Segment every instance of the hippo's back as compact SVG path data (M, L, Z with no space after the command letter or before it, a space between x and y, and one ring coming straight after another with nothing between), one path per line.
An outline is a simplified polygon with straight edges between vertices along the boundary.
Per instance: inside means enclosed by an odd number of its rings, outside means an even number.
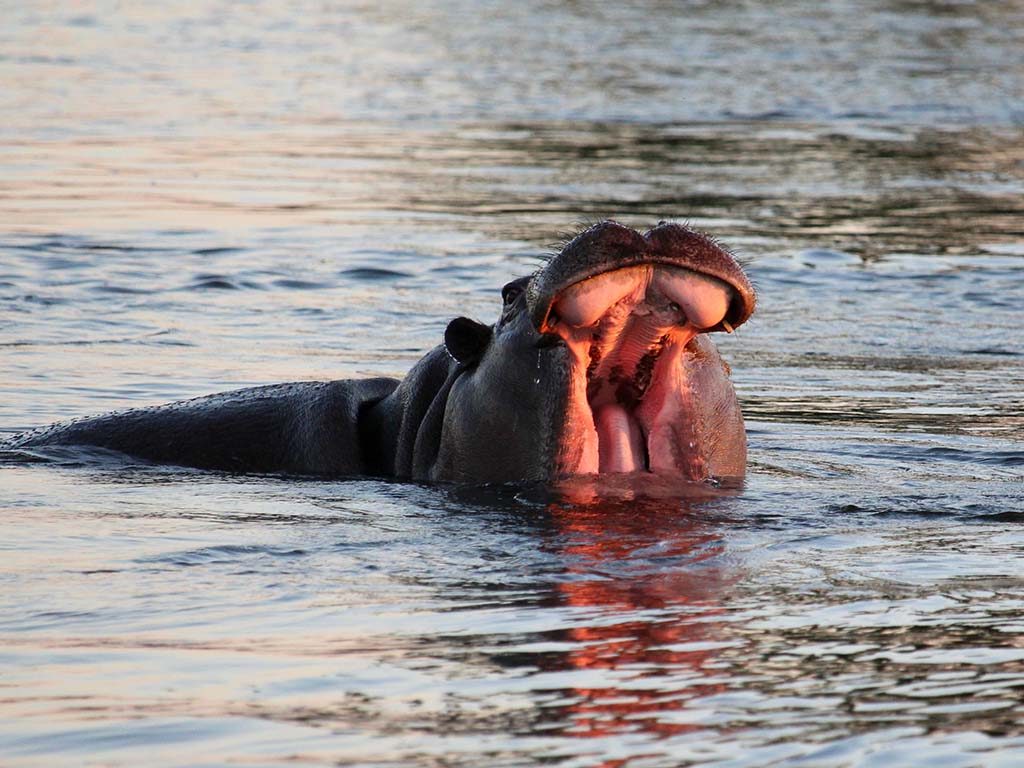
M372 473L360 444L359 423L364 410L392 392L399 382L389 378L280 384L232 391L169 404L97 416L58 424L15 437L5 448L28 449L52 446L96 446L156 463L238 472L317 474L339 476Z

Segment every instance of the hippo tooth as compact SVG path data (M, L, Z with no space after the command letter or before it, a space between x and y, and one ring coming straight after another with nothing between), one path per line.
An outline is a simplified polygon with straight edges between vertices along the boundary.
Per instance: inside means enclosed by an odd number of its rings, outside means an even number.
M623 406L613 403L597 409L593 416L600 443L599 464L599 472L625 473L646 470L644 442L639 424Z

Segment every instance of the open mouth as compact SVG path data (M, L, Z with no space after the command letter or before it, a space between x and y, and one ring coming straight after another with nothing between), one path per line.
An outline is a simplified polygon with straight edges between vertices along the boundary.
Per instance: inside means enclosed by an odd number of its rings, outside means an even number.
M732 288L720 280L686 269L664 264L643 264L600 274L572 285L557 296L542 331L559 335L570 349L571 383L570 429L582 450L570 460L569 473L621 473L641 471L670 471L698 477L705 475L695 441L680 433L687 416L686 358L700 354L699 347L691 343L697 335L723 322L733 294Z
M731 386L713 344L702 335L712 331L731 331L749 317L754 307L753 288L734 259L711 241L679 225L662 225L643 235L611 222L590 230L568 246L549 268L557 277L545 275L533 305L537 330L560 337L569 351L569 399L558 464L561 474L656 472L700 480L709 478L708 455L714 448L716 426L731 403L738 417Z

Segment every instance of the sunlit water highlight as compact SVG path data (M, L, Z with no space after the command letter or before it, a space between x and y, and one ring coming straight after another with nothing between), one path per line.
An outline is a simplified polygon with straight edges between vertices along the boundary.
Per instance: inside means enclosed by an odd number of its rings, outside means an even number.
M0 437L55 420L268 382L404 373L459 313L493 321L504 281L528 272L577 225L609 216L641 228L674 217L716 234L746 260L761 295L757 317L721 344L748 417L751 475L739 492L668 495L651 486L465 489L362 480L343 482L228 476L106 462L5 463L0 468L0 763L15 765L365 765L480 766L885 765L1018 766L1024 758L1024 338L1020 331L1024 301L1024 18L1018 3L883 2L867 4L653 4L599 9L530 3L491 8L448 2L387 10L368 4L316 9L273 3L81 10L57 4L7 9L0 37Z

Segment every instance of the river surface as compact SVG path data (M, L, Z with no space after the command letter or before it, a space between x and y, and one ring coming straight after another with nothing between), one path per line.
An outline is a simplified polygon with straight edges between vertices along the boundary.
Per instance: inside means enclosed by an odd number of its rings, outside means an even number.
M0 2L0 438L56 420L270 382L401 374L440 339L451 316L496 319L502 283L529 272L579 226L609 217L640 228L673 218L714 234L744 260L761 296L756 318L720 343L748 418L751 470L742 490L677 499L641 483L605 487L589 498L578 486L475 488L228 475L124 464L8 456L0 466L0 764L15 766L629 766L1021 766L1024 756L1024 5L1007 1L520 3L197 2L191 4Z

